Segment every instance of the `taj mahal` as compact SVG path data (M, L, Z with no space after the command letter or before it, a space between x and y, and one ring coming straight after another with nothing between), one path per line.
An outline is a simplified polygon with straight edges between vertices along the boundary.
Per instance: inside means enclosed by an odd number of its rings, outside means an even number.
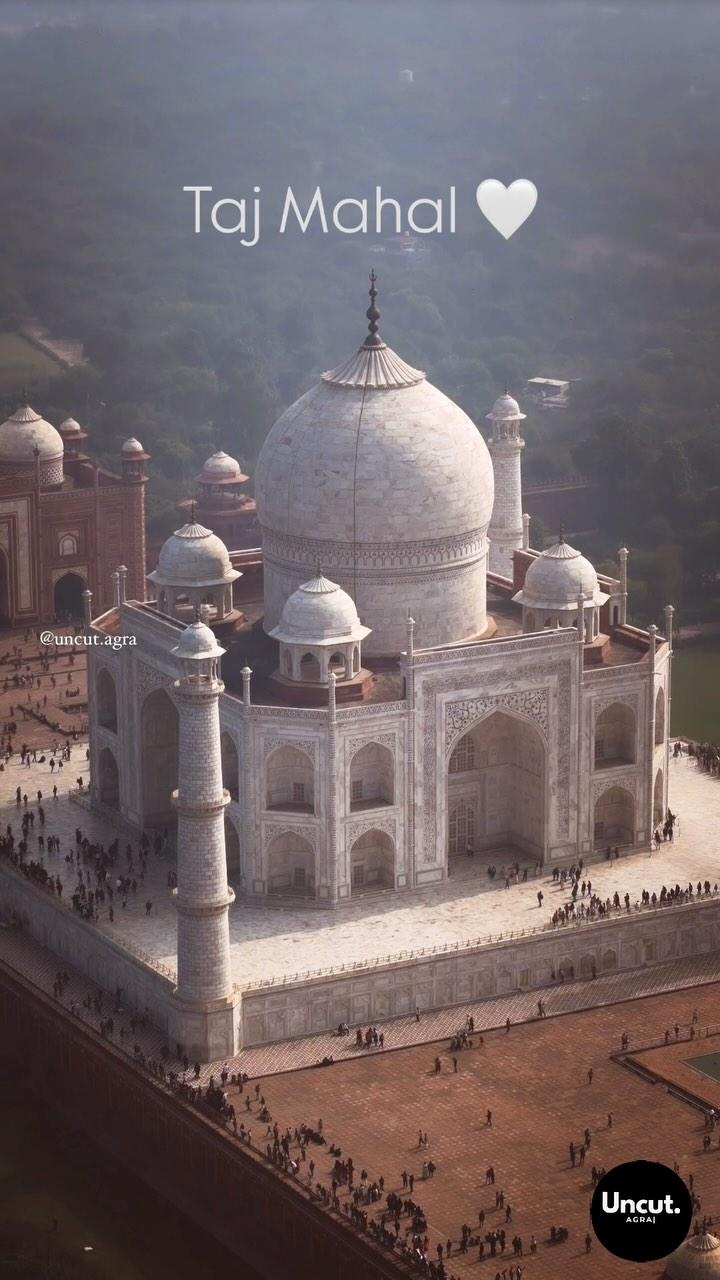
M609 851L647 850L668 803L672 606L666 608L664 633L627 622L627 549L619 550L617 577L604 576L560 534L552 547L533 550L521 500L522 411L506 389L487 414L488 442L467 415L381 339L373 275L367 335L358 350L289 407L272 427L258 459L254 491L263 548L235 550L198 520L194 503L179 504L189 518L163 545L143 592L132 598L124 565L113 573L114 604L98 614L84 591L88 663L90 787L83 804L121 841L146 836L172 850L174 868L139 949L61 912L29 926L111 990L118 985L170 1035L207 1061L230 1054L242 1045L301 1035L370 1014L379 1017L540 982L561 963L553 933L503 953L476 947L447 967L377 967L378 939L412 935L423 909L451 929L456 885L475 934L492 931L498 893L488 893L488 868L498 869L498 886L605 859ZM234 459L219 451L202 468L203 504L227 530L244 476ZM360 977L298 980L297 969L315 969L318 929L330 943L336 965L371 966ZM576 960L589 972L637 964L637 944L613 943ZM148 459L134 439L124 449ZM644 940L646 961L657 944Z

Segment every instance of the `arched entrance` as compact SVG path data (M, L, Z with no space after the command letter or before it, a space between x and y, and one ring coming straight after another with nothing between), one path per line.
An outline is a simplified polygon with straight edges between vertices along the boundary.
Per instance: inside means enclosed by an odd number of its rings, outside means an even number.
M627 790L619 786L609 788L599 797L595 805L594 816L594 845L596 849L634 844L635 814L635 803L633 795Z
M301 749L291 746L283 746L270 753L266 763L266 805L267 809L312 813L314 809L314 764L308 753Z
M594 759L596 769L634 763L636 754L636 718L633 708L621 702L616 702L607 707L597 717L595 728Z
M223 786L229 793L232 800L237 801L239 793L239 766L237 749L234 740L228 732L222 732L221 737L221 761Z
M386 747L376 742L370 742L358 750L352 758L350 769L350 811L361 810L377 806L393 805L394 801L394 784L395 764L392 752Z
M176 818L171 798L178 785L178 713L173 701L164 689L157 689L146 698L142 710L141 748L142 753L143 807L143 822L145 826L163 827L176 825Z
M661 687L657 692L655 708L655 732L654 739L655 745L660 745L664 742L665 734L665 698L664 691Z
M87 585L85 580L78 573L68 572L56 581L54 589L54 612L56 621L60 622L81 619L83 615L83 605L82 594Z
M241 873L240 858L240 845L237 830L233 822L226 815L225 820L225 841L227 874L229 882L237 882L240 878Z
M107 668L103 668L98 674L96 683L97 717L99 725L115 732L117 731L117 702L115 682Z
M119 780L117 764L112 751L106 747L101 750L99 757L99 776L98 783L100 800L102 804L115 809L119 808Z
M449 759L447 781L447 844L449 857L487 850L514 851L513 860L521 862L544 860L545 828L546 749L542 736L530 720L497 710L472 727L456 744Z
M7 553L0 547L0 623L10 625L11 619L10 582L9 563Z
M267 885L269 894L290 895L300 897L315 898L315 852L309 841L295 832L287 831L274 838L267 849Z
M653 801L653 824L656 825L663 822L664 815L663 776L663 770L659 768L656 774L654 786Z
M390 835L380 830L373 829L364 833L352 845L350 856L351 868L351 891L353 895L368 890L376 890L380 888L395 888L395 843Z

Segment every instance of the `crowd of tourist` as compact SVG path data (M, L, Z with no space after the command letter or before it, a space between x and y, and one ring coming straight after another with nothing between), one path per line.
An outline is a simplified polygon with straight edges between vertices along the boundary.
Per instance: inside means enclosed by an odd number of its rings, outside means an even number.
M52 715L47 691L39 697L39 691L45 687L52 691L56 690L60 680L65 674L65 685L56 710L64 703L81 697L82 685L72 680L78 671L64 670L65 662L71 668L75 668L76 654L71 647L44 645L35 652L40 643L40 632L26 629L22 643L13 643L11 647L0 655L0 669L5 668L0 690L3 694L12 693L13 699L2 727L0 754L4 752L18 730L18 722L34 720L54 733L60 734L75 742L79 735L87 732L87 718L74 718L72 723ZM81 629L77 624L72 630L77 635Z
M673 749L673 758L680 758L687 757L689 762L694 762L699 769L716 777L720 775L720 745L713 743L676 740Z

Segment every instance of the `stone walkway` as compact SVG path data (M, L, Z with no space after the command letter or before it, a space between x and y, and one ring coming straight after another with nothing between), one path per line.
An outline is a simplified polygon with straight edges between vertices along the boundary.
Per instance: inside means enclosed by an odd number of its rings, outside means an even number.
M307 971L381 961L382 957L460 945L514 931L521 933L544 925L568 895L546 875L506 890L489 881L479 865L477 879L450 880L400 898L393 894L363 899L330 911L313 907L258 907L236 902L230 917L232 955L235 980L245 987L273 982ZM680 817L680 831L673 844L663 844L657 852L630 854L611 864L600 861L587 867L594 889L604 897L628 892L635 901L643 889L659 891L662 885L720 879L717 833L720 829L720 783L684 760L671 764L671 805ZM31 800L40 788L46 812L45 833L61 836L61 854L44 858L48 869L62 877L67 902L76 881L76 869L65 862L65 854L74 847L76 826L93 839L109 843L115 834L107 823L70 801L65 791L80 773L84 748L75 748L76 759L53 779L47 764L24 769L15 761L0 776L0 824L18 824L20 809L12 801L18 784ZM175 969L176 915L167 882L174 856L149 857L147 876L123 911L115 898L115 924L110 924L104 907L98 927L120 943L127 937L136 947ZM37 857L38 820L29 841L29 857ZM54 781L62 790L56 802L51 796ZM538 888L545 894L541 909L537 902ZM144 910L147 899L153 904L149 917ZM121 832L121 850L128 840ZM125 872L124 857L118 870Z
M355 1047L354 1035L342 1037L329 1033L242 1050L229 1063L231 1072L246 1072L252 1079L316 1066L327 1055L337 1060L363 1060L404 1048L447 1040L465 1025L466 1017L473 1016L477 1034L504 1026L509 1017L513 1026L537 1020L537 1001L542 998L549 1018L720 981L720 953L670 962L642 970L513 994L423 1014L419 1023L414 1017L394 1019L379 1026L385 1036L385 1049L360 1050ZM112 994L105 993L102 1015L86 1011L81 1002L98 988L79 971L63 965L69 979L60 1003L67 1008L76 1003L78 1016L97 1029L101 1019L114 1014L114 1043L131 1051L136 1040L147 1056L159 1061L165 1037L150 1025L131 1033L129 1025L132 1009L112 1014L116 1003ZM46 993L51 994L59 969L58 958L20 930L0 926L0 959ZM201 1078L204 1083L223 1063L204 1063ZM167 1062L169 1069L183 1069L173 1052Z

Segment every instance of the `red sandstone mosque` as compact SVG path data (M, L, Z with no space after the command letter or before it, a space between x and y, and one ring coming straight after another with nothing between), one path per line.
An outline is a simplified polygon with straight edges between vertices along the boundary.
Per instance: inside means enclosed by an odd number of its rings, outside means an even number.
M89 588L102 609L112 607L112 574L119 564L125 565L127 594L142 601L145 597L145 465L149 456L136 438L125 441L120 452L120 475L104 470L84 451L87 434L76 420L68 417L58 429L25 403L0 426L0 625L15 627L78 617L82 614L82 593Z

